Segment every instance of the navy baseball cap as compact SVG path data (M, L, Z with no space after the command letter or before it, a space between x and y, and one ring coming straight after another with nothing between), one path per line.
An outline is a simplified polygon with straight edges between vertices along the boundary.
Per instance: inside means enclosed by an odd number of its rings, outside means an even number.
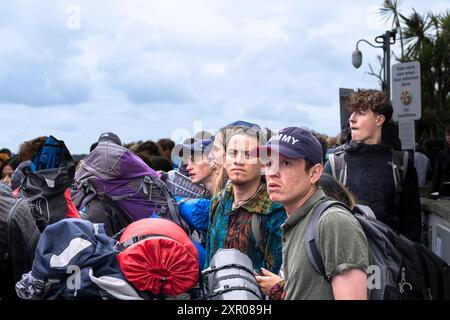
M182 149L182 151L187 151L191 153L204 153L208 154L211 150L212 144L214 140L213 137L210 139L195 140L192 144L183 144L181 145Z
M254 123L246 122L248 121L237 120L225 126L225 128L234 127L241 127L254 128L261 129L259 125Z
M304 129L296 127L288 127L281 130L270 139L267 144L258 148L258 150L274 151L288 158L295 159L305 158L309 160L314 164L323 164L323 151L320 142L308 131Z

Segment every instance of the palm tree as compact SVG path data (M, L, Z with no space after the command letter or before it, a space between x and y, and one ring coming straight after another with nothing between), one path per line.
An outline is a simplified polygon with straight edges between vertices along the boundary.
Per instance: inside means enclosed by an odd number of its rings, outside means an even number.
M422 15L413 10L408 18L400 12L400 0L385 0L379 14L384 16L386 20L392 20L392 26L397 28L400 34L401 55L395 57L398 62L419 61L421 65L422 109L422 119L417 122L417 140L421 142L432 137L442 137L445 125L450 123L450 10L442 14L436 14L430 13Z
M402 2L403 1L397 0L385 0L382 8L380 8L379 12L382 17L387 21L392 19L391 28L396 28L399 33L400 41L401 53L401 57L405 56L404 55L404 47L402 31L402 27L400 22L400 18L401 14L399 8Z

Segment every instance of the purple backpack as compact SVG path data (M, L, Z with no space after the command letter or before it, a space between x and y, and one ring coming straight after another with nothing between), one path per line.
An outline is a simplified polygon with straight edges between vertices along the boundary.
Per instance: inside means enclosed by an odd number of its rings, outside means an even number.
M186 229L186 223L180 218L176 202L171 196L170 192L158 174L146 164L140 158L124 147L108 141L103 141L91 152L75 175L75 180L73 188L73 200L78 209L91 207L101 211L102 203L109 208L117 206L126 214L128 223L152 216L157 216L169 219Z

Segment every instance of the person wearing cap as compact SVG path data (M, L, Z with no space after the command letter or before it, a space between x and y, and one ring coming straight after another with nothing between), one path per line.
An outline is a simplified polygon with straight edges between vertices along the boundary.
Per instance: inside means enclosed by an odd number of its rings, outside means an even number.
M286 281L284 285L284 300L295 300L314 299L318 300L339 299L368 299L366 270L369 265L369 254L368 243L362 228L352 214L340 207L335 206L331 207L324 212L319 221L320 252L324 262L326 274L326 279L317 273L310 264L304 239L309 220L316 206L327 198L324 191L317 185L323 171L322 152L322 147L316 138L308 131L297 127L288 127L273 136L265 146L261 146L258 150L260 154L268 159L265 169L268 193L272 201L283 205L286 211L287 219L282 227L283 237L283 270ZM258 278L258 282L263 280L264 276ZM271 273L265 273L268 277Z
M216 177L215 169L210 166L208 155L213 144L213 137L211 137L180 145L183 158L183 162L187 163L187 170L190 178L190 182L194 185L198 185L207 190L199 197L195 198L178 196L175 197L179 206L179 212L190 228L196 231L199 237L199 241L196 245L199 255L200 269L205 265L206 253L205 249L206 243L206 233L209 222L209 215L211 202L210 199L213 193Z
M101 141L106 141L117 144L117 145L121 145L122 143L119 137L115 134L111 132L107 132L101 134L97 142L93 143L90 148L90 152L91 152L97 147L98 143L103 142Z
M241 128L229 136L225 151L225 162L223 166L229 179L224 189L213 197L211 206L210 219L207 236L207 262L205 266L207 268L216 251L222 248L232 248L240 250L250 258L255 268L263 267L274 272L278 272L280 268L282 259L281 248L281 231L280 227L286 217L283 207L279 204L275 204L269 199L265 182L262 173L262 165L257 156L250 155L251 150L267 140L262 130L251 128Z
M207 140L213 137L211 134L207 135L205 131L201 131L196 133L193 137L186 138L182 144L177 144L173 149L171 155L171 161L177 164L177 171L189 178L189 173L187 170L187 164L189 161L188 157L183 157L183 151L187 145L190 145L199 140ZM211 164L212 168L214 166Z
M191 144L187 144L183 145L183 152L184 158L188 156L187 166L187 170L191 179L192 183L197 184L202 184L206 188L210 195L213 195L216 178L216 172L215 168L211 166L210 162L208 159L208 155L210 151L213 144L214 139L205 139L203 140L198 140Z

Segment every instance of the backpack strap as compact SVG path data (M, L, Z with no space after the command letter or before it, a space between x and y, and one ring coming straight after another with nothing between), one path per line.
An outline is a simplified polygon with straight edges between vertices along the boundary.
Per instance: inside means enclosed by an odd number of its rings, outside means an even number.
M169 212L171 217L173 221L183 228L186 233L191 237L191 232L188 226L180 216L178 210L174 205L174 201L165 185L162 185L162 190L167 202Z
M220 288L218 289L210 293L211 294L206 295L205 300L208 300L215 296L226 293L232 291L242 290L243 291L247 291L255 295L256 295L254 291L250 288L243 286L226 286L222 288Z
M19 198L10 209L8 212L6 230L7 251L5 255L5 260L7 261L11 258L13 245L13 241L12 236L13 238L12 221L13 219L17 209L21 202L25 200L24 198Z
M259 286L255 278L253 276L253 279L249 277L242 274L229 274L215 278L211 286L209 287L216 288L219 282L225 280L238 279L242 279L251 283L256 287L254 288L259 288Z
M226 190L226 185L218 194L216 199L214 200L216 201L211 201L210 217L209 219L211 223L213 221L216 210L223 199L224 199Z
M238 264L234 263L230 263L222 266L217 267L215 266L211 266L208 268L200 272L204 276L211 273L220 271L220 270L233 268L245 271L249 273L249 274L253 274L253 270L250 269L245 266Z
M402 184L406 176L407 168L408 168L409 154L407 151L400 151L392 150L392 166L395 185L396 191L396 193L398 189L401 193Z
M151 194L150 193L146 186L153 183L159 187L165 199L170 216L172 221L176 223L181 227L182 227L189 237L191 237L192 233L185 221L180 217L179 212L177 207L175 207L176 201L173 199L169 190L163 181L156 177L152 176L146 176L141 186L147 194Z
M329 282L332 280L327 277L325 267L322 256L320 252L319 226L319 222L320 218L325 211L331 207L336 206L340 206L349 211L352 212L346 205L341 202L339 202L328 198L317 205L313 210L314 210L308 224L304 241L306 246L308 258L312 266L316 273L323 276L326 281Z
M262 217L261 215L257 214L252 214L251 223L251 228L255 241L256 246L260 249L263 254L265 253L265 228L264 224L261 223Z
M345 186L346 186L347 176L347 164L345 160L345 151L340 151L329 155L329 160L332 173L333 177L343 184Z
M373 220L377 220L377 219L373 211L370 207L363 205L357 204L359 205L355 205L352 211L358 214L359 214L367 219Z
M406 175L408 166L409 158L409 153L406 151L400 151L392 150L392 166L394 182L395 186L394 207L394 219L399 222L400 204L400 197L402 192L402 188Z
M174 240L166 235L160 234L147 234L139 236L135 236L122 243L116 243L115 250L121 252L123 251L132 245L143 240L150 238L168 238Z

